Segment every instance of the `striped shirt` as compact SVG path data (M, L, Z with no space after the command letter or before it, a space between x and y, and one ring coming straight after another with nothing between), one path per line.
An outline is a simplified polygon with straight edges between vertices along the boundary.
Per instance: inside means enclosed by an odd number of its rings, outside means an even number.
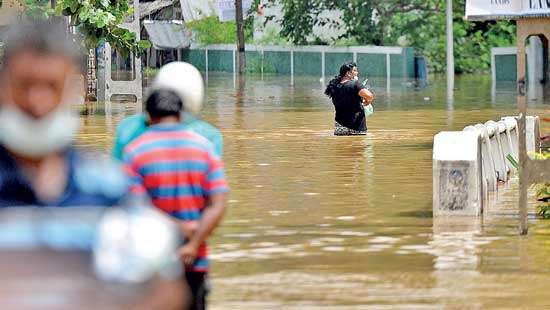
M187 222L200 222L208 198L213 195L228 192L228 187L224 173L223 165L219 157L215 155L213 148L210 142L198 134L185 130L183 125L176 124L162 124L152 126L142 135L124 149L124 159L127 171L131 179L131 191L135 194L148 194L156 207L179 220ZM201 244L192 271L203 272L208 271L207 249L206 244Z

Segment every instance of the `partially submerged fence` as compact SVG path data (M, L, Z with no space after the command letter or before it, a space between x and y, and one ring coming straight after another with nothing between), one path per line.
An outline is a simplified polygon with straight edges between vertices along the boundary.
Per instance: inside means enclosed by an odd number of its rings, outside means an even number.
M293 77L299 75L318 76L322 78L333 76L337 74L341 65L347 61L356 61L359 71L370 77L397 78L414 78L414 53L412 48L392 47L368 47L364 46L342 47L316 46L272 46L246 45L247 71L257 73L266 73L286 75ZM218 45L198 46L194 45L183 53L183 60L191 63L204 72L228 72L235 73L237 68L237 50L235 45Z
M491 192L497 191L499 183L507 182L516 171L508 157L512 157L517 162L519 157L519 131L517 117L505 117L497 122L491 120L485 123L466 127L463 131L447 132L440 132L434 137L433 158L433 207L434 217L455 215L474 216L481 215ZM539 117L528 116L526 130L527 152L538 152L539 142Z

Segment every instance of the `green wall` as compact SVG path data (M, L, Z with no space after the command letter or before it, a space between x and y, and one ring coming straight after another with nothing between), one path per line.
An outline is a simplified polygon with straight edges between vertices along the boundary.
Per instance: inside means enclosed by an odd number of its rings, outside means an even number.
M233 52L224 50L208 50L208 58L209 62L208 67L209 71L233 72Z
M361 75L365 75L369 77L369 78L374 77L387 77L386 58L386 54L372 54L358 53L357 58L358 69Z
M289 75L291 71L291 51L285 51L247 51L247 72L258 73L263 72L269 74L276 74ZM294 75L322 76L322 53L318 51L294 51ZM375 53L371 54L365 53L357 53L358 68L361 73L371 77L387 77L386 54ZM414 77L414 54L412 48L405 48L403 54L398 55L390 54L391 72L391 78ZM233 72L233 52L229 50L218 50L208 49L208 71ZM334 52L326 51L325 56L325 76L329 77L338 74L340 66L345 62L353 60L353 52ZM183 60L193 64L201 71L206 70L205 57L205 49L183 51Z
M339 70L342 64L349 61L353 61L353 53L337 53L325 52L325 74L328 76L333 76L339 74Z
M290 52L264 51L264 73L291 74L290 65Z
M294 75L313 75L322 76L322 57L321 53L317 52L294 52Z
M516 55L495 55L495 61L496 81L517 81L517 62Z
M205 55L205 50L184 50L182 54L182 56L183 60L192 64L198 69L202 71L206 71L206 65L205 67L206 62Z
M262 67L262 57L261 52L253 51L248 51L244 54L246 55L246 71L252 73L261 73Z
M415 78L415 63L414 58L415 56L414 49L410 47L404 48L404 52L403 56L405 57L405 67L406 73L405 77L410 78Z

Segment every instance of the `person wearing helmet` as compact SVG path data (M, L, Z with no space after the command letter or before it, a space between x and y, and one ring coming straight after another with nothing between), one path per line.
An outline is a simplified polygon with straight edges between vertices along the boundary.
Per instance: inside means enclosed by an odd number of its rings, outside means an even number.
M169 88L165 82L161 88L157 82L146 102L146 115L150 124L148 129L123 150L124 163L129 177L132 181L131 188L132 195L149 197L155 207L167 213L176 220L186 240L179 253L186 270L185 275L191 294L192 302L190 309L204 309L208 290L207 279L208 265L206 240L218 225L224 215L226 195L228 188L221 159L215 154L212 144L202 136L187 129L187 125L181 123L181 115L184 108L182 94L178 93L179 88ZM157 81L162 81L162 75Z
M173 62L162 67L155 79L151 88L151 91L162 89L172 90L181 98L184 108L181 119L187 130L192 131L204 137L213 144L215 154L222 158L223 152L223 137L218 129L197 117L202 107L204 96L204 88L203 79L199 71L193 65L183 62ZM119 160L123 160L123 149L134 140L144 133L149 125L149 121L144 114L137 114L124 119L117 127L112 155Z

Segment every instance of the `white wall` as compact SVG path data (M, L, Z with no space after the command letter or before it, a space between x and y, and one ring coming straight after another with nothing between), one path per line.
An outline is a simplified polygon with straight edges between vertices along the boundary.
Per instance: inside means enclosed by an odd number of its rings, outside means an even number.
M528 62L527 60L528 74L528 79L529 83L538 83L544 76L543 68L544 66L544 57L543 46L542 42L539 37L529 37L529 45L527 46Z

